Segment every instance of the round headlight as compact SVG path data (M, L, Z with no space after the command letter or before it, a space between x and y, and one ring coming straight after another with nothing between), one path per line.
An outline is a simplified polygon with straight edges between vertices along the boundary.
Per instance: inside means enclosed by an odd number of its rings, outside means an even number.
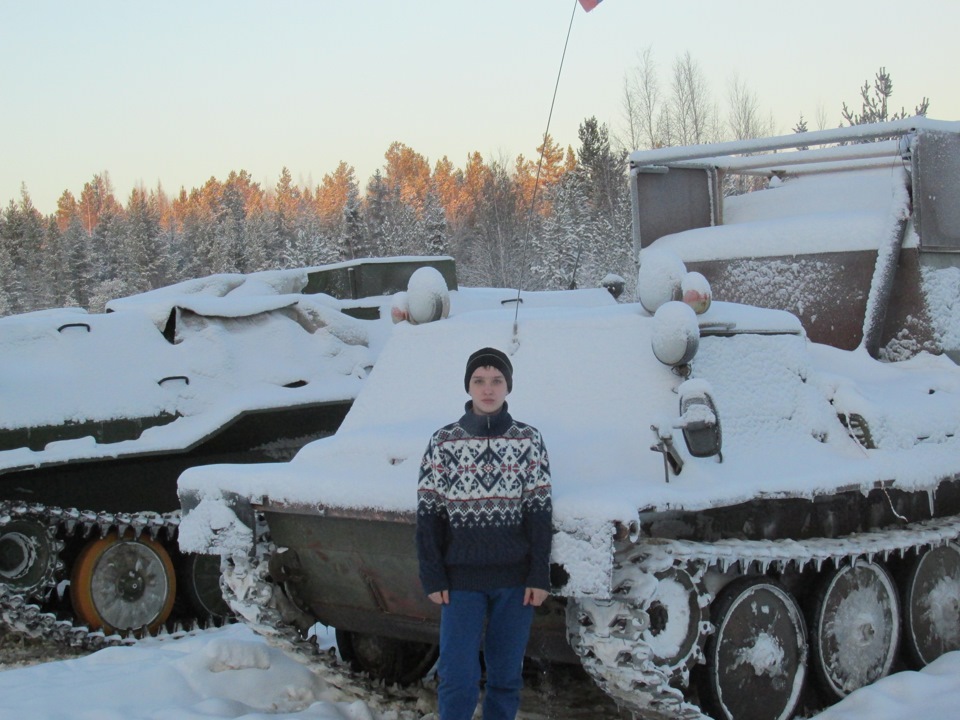
M700 334L696 312L688 305L677 300L662 304L654 315L651 341L654 354L659 361L667 365L674 366L687 364L692 360L698 350Z
M686 273L686 267L679 257L668 251L648 248L641 253L637 289L638 300L647 312L654 313L667 302L681 299L681 282Z
M432 322L448 316L450 307L449 291L442 275L438 270L432 267L421 267L412 274L408 282L407 297L408 319L413 324L422 324Z

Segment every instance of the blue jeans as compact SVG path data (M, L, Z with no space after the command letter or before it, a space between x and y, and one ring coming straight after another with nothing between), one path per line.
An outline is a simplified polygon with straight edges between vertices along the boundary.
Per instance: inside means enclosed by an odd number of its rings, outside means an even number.
M477 705L481 675L480 660L481 640L486 668L486 687L483 704L483 720L514 720L519 707L523 661L533 615L533 606L523 604L525 587L512 587L485 591L450 591L450 604L442 606L441 613L438 701L440 720L471 720Z

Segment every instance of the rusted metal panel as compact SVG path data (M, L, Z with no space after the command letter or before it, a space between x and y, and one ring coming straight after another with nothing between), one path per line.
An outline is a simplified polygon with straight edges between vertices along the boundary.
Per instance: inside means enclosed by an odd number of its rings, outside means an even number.
M700 272L710 279L714 296L729 301L788 311L798 316L811 340L850 350L857 348L862 338L864 317L876 260L876 251L854 251L811 255L794 255L695 262L687 263L688 270Z
M364 520L301 514L267 512L267 519L275 544L289 549L287 554L295 553L302 579L298 586L298 595L321 612L314 613L323 620L322 609L340 606L400 615L424 620L438 617L433 605L426 597L419 585L415 540L415 523L368 519Z
M848 350L856 349L862 341L867 302L877 259L876 250L690 262L686 266L710 278L714 296L729 301L788 311L798 316L811 340ZM883 322L880 345L885 348L892 342L906 344L916 349L938 350L938 340L930 324L920 273L921 257L918 248L905 248L900 251L897 268Z

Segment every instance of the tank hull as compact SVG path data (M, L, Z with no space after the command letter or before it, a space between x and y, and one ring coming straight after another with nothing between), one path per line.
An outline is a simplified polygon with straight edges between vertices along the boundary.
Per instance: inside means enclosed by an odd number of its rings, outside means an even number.
M340 630L435 645L439 638L440 607L428 601L419 582L415 541L416 521L412 514L341 511L331 508L318 509L268 506L261 508L275 544L285 550L276 557L275 571L283 578L289 592L300 608L317 621ZM558 662L576 663L577 659L566 641L564 601L557 596L536 611L528 652L531 657Z
M188 467L227 462L268 462L291 458L298 449L308 442L334 433L349 410L350 402L337 402L246 413L213 435L181 451L158 453L134 453L113 458L43 464L39 467L15 469L0 473L0 501L31 503L112 512L137 512L147 508L160 513L172 512L179 509L176 486L178 476Z

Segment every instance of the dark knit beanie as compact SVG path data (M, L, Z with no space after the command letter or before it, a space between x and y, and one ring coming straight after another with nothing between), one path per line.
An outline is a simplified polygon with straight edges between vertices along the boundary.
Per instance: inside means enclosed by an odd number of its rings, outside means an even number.
M512 391L512 365L506 354L494 348L486 347L475 352L468 358L464 382L465 390L469 393L470 379L477 368L490 366L495 368L502 373L506 381L508 393Z

